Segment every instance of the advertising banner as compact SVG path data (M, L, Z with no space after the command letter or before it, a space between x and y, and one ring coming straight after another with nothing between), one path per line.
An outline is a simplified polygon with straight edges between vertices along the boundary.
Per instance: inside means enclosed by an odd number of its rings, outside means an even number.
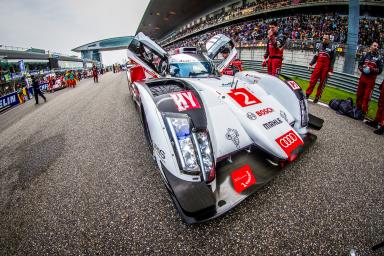
M10 106L14 106L20 103L19 102L17 95L17 94L15 91L14 93L12 93L2 97L0 97L0 111L3 108Z
M42 83L40 83L40 90L42 91L46 91L48 88L48 83L46 82Z

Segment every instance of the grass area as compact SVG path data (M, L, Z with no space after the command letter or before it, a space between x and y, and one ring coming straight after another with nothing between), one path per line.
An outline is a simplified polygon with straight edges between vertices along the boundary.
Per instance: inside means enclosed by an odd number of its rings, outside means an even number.
M322 96L320 100L322 102L328 104L330 100L335 98L340 99L346 99L350 96L353 100L354 104L356 103L356 95L336 88L331 87L327 85L324 90ZM377 102L373 100L371 100L369 106L368 117L374 119L378 106ZM303 89L304 93L309 84L309 81L297 77L293 77L293 81L294 79L300 86ZM314 99L316 93L317 87L316 85L315 89L310 97L312 99Z

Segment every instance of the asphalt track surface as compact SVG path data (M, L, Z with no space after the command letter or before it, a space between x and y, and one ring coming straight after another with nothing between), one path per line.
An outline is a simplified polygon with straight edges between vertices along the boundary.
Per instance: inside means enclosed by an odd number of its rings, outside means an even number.
M140 120L129 97L125 74L108 73L100 78L100 84L95 84L90 80L82 81L76 89L66 89L56 94L48 95L48 102L37 106L31 101L0 115L0 189L0 255L76 254L81 255L97 254L106 255L114 254L215 255L344 255L353 247L362 255L381 255L370 252L370 248L384 240L384 137L373 134L372 129L360 122L337 115L332 110L310 103L311 112L325 119L324 129L315 132L318 136L318 142L295 163L291 165L266 187L249 198L223 217L198 225L187 225L182 223L146 147Z

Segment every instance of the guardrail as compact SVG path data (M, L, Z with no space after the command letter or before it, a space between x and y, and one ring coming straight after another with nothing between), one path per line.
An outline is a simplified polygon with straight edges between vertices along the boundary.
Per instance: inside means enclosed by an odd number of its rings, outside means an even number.
M328 79L327 84L332 87L340 89L351 93L356 94L359 77L343 73L338 72L334 72L333 76ZM303 66L291 64L283 64L281 73L285 75L291 76L295 76L301 78L309 80L311 73L306 66ZM261 65L263 63L260 61L243 60L243 69L254 70L260 72L266 72L266 68L263 69ZM376 81L376 85L372 95L372 99L378 100L380 94L379 87L381 81Z

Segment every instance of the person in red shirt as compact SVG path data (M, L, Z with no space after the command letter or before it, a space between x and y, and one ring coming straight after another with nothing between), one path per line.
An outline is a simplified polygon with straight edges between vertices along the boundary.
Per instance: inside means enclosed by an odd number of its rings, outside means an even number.
M363 114L366 115L368 111L368 107L372 92L374 88L377 75L378 75L382 72L383 66L382 58L378 52L378 43L374 41L370 47L370 51L363 55L359 61L358 68L360 70L361 74L359 81L356 98L356 107L362 110Z
M321 44L317 46L316 53L308 67L309 71L316 62L316 65L314 69L310 79L309 86L306 91L307 100L312 93L315 87L318 80L320 79L319 87L318 86L314 103L317 103L321 96L324 89L327 76L331 76L333 73L333 68L335 60L335 52L334 48L330 43L329 39L329 35L323 35L323 39Z
M268 38L266 52L264 56L264 60L262 64L262 67L268 66L268 74L275 76L277 76L280 74L282 65L284 48L286 42L286 38L283 34L278 34L279 27L276 21L273 21L269 23Z
M377 129L373 132L375 133L379 135L380 135L384 134L384 80L383 80L379 88L380 90L380 94L378 102L378 108L377 110L375 119L372 121L367 121L366 124L372 127L376 128Z
M222 74L233 76L234 75L238 72L243 71L242 65L242 61L238 59L233 59L229 64L222 72ZM221 52L223 59L229 58L228 57L230 52L229 48L225 47Z
M94 81L94 83L98 83L98 70L95 64L93 64L92 72Z

